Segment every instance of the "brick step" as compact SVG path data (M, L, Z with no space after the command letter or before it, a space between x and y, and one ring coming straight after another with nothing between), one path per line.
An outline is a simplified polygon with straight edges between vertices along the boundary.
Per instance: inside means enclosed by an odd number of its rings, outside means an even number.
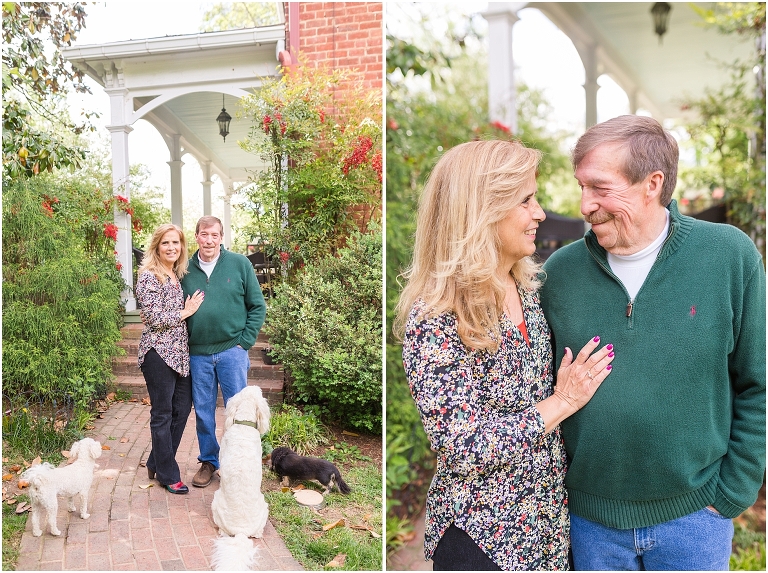
M117 346L123 349L127 356L137 356L139 347L139 339L128 338L118 341ZM263 361L262 349L268 348L269 344L264 341L257 341L249 350L249 356L252 361Z
M248 383L249 386L259 386L264 396L273 407L282 404L284 398L282 381L263 379L249 378ZM140 400L148 396L148 394L143 376L118 376L114 383L119 389L130 393L133 398ZM224 407L221 391L219 389L217 402L217 406Z
M283 380L283 369L281 365L267 365L259 360L252 360L248 375L249 379ZM127 356L113 357L112 364L112 373L117 376L142 377L141 371L137 364L137 358L135 353Z

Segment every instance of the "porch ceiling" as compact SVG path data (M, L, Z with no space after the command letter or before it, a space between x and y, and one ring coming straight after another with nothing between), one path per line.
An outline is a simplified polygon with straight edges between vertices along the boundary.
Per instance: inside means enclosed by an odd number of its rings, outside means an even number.
M276 76L278 67L278 52L283 48L285 32L284 24L266 27L125 41L96 45L75 46L64 51L64 57L100 84L112 99L111 126L132 125L139 119L145 119L157 129L172 150L172 135L180 135L181 154L190 153L200 162L211 161L213 173L231 181L245 181L249 173L265 167L259 156L243 151L237 143L248 135L250 122L239 114L241 97L259 89L262 77ZM227 111L232 117L229 134L225 142L218 132L217 117L222 108L222 93Z
M687 96L697 98L703 94L705 87L719 87L729 78L729 70L716 62L732 63L737 58L744 60L751 56L755 49L753 43L733 34L725 35L712 28L702 26L702 19L688 3L672 3L667 32L661 46L654 31L651 10L653 2L530 2L525 6L540 10L570 38L581 55L592 43L597 45L600 73L609 73L630 96L636 90L639 106L649 110L659 119L684 116L680 108L681 100ZM715 4L696 2L697 6L711 8Z

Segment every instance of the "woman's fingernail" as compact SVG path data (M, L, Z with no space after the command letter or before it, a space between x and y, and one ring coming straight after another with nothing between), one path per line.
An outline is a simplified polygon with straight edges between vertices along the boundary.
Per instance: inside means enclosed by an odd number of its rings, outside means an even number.
M567 346L564 351L564 355L567 355L568 350Z
M606 349L610 351L613 350L613 346L612 344L608 344L606 347Z
M616 354L614 352L610 352L608 355L608 357L612 357Z
M612 370L612 365L608 364L610 365L607 365L606 370L610 370L608 371Z
M593 342L599 342L600 338L601 337L597 336L593 339Z

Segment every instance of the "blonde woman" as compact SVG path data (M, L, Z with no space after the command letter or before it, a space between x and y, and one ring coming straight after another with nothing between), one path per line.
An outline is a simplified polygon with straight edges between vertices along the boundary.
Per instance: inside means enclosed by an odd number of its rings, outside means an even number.
M558 424L587 403L610 371L613 352L610 343L597 351L599 337L592 338L575 358L568 348L553 388L553 361L549 330L538 301L540 267L534 260L536 229L546 216L536 200L536 170L542 154L515 141L477 141L457 146L444 154L433 170L423 192L418 213L413 259L398 305L394 331L403 338L404 365L412 393L437 460L437 469L427 496L425 556L433 560L435 570L556 570L568 568L569 527L564 479L566 459Z
M185 319L195 313L204 300L204 293L198 291L184 299L180 280L187 273L188 253L183 231L173 224L163 224L155 231L139 269L135 292L141 310L144 327L139 345L138 362L144 376L151 402L150 422L152 449L146 463L149 479L156 478L170 492L176 494L188 494L188 488L181 480L180 471L175 458L192 405L192 395L189 362L188 335Z

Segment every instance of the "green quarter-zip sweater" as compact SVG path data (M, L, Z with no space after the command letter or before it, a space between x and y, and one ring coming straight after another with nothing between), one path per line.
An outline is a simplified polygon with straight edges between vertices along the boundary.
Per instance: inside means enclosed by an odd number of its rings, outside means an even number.
M674 201L670 204L670 232L634 302L608 265L606 253L590 230L584 238L555 252L545 264L546 281L542 289L542 306L551 327L557 367L567 345L576 354L589 339L599 334L602 344L615 344L613 370L583 409L561 423L569 464L566 479L570 512L617 529L644 527L675 519L711 505L726 517L734 518L755 502L765 472L766 291L765 272L760 254L746 235L731 225L707 223L680 214Z
M209 278L199 265L199 252L195 253L189 261L188 274L181 280L185 297L199 290L205 292L204 301L196 312L187 319L190 355L207 355L225 351L238 345L247 350L253 346L265 319L266 309L264 298L251 264L245 256L228 251L221 247L220 256Z

